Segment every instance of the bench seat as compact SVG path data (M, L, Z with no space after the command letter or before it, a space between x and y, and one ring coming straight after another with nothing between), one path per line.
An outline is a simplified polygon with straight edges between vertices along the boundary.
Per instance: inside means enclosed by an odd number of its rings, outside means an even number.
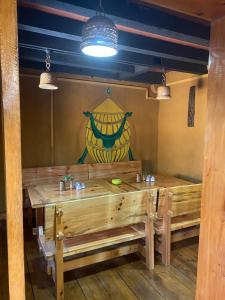
M136 225L113 229L103 231L91 234L88 234L65 239L64 244L63 257L67 258L74 255L91 251L105 247L127 242L144 238L145 236L145 225L141 223ZM55 242L51 240L46 241L44 235L40 235L38 239L40 248L44 255L46 259L52 258L55 254Z

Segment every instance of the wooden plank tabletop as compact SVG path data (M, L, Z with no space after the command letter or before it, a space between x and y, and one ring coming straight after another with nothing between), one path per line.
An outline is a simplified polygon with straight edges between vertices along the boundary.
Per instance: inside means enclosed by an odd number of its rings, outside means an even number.
M31 203L32 208L44 207L46 206L58 204L64 202L92 198L92 197L108 195L116 194L139 191L145 189L163 188L182 185L191 184L193 183L180 179L176 178L172 176L155 174L156 181L153 183L142 182L140 183L136 183L136 178L133 177L129 178L124 178L122 185L116 186L111 184L111 179L104 180L102 179L98 179L85 181L86 188L82 190L74 190L59 191L59 184L55 183L47 182L38 184L27 189Z
M176 186L180 186L189 184L193 184L192 182L185 180L177 178L173 176L161 174L154 174L155 180L155 182L151 182L151 183L143 181L141 183L137 183L136 180L132 179L127 179L126 182L130 185L140 190L152 188L167 188Z

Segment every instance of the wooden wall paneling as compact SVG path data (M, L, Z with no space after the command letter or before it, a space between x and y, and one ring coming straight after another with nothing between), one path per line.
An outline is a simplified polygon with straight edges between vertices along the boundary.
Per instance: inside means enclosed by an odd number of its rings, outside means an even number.
M225 241L225 206L224 202L225 196L225 174L224 170L225 162L225 107L224 103L225 95L224 83L225 79L225 17L212 22L210 53L209 82L208 93L207 116L207 121L205 141L204 168L203 175L203 189L201 215L200 235L200 239L198 263L197 292L196 300L205 300L212 299L219 300L224 299L225 289L225 253L224 249Z
M204 143L204 138L206 118L207 89L208 83L208 79L205 77L194 77L190 74L183 74L175 72L169 72L167 78L168 83L171 87L171 92L172 98L170 102L160 103L158 122L158 155L157 162L158 172L174 175L181 175L194 178L201 180L202 178ZM196 86L195 111L195 126L191 128L187 126L188 101L190 86Z
M17 31L17 1L9 0L0 0L0 43L1 47L0 51L1 75L1 99L3 128L5 169L6 206L7 230L8 262L9 299L25 300L24 262L23 224L22 197L21 159L20 113L19 81L18 60Z
M150 100L146 100L146 95L145 90L123 87L113 86L105 84L105 86L100 83L93 83L87 84L65 79L59 79L59 90L54 95L54 100L55 148L55 164L70 164L76 162L84 150L85 144L85 135L88 119L84 117L83 112L92 110L107 98L106 93L106 88L111 87L112 92L111 99L115 101L124 111L132 111L133 115L129 120L132 132L132 149L135 159L140 159L148 161L149 165L152 169L156 168L157 146L157 121L158 103ZM86 161L87 163L92 162L89 156ZM141 103L141 105L137 105L137 98Z
M43 90L38 87L39 83L39 77L33 78L21 77L20 78L21 106L21 128L22 150L22 159L23 167L42 167L52 165L52 157L51 146L52 141L51 130L51 91Z
M51 109L50 105L51 101L51 94L47 91L43 91L38 88L39 80L39 76L26 74L21 74L21 107L22 129L22 147L23 167L38 167L51 165L51 154L54 159L54 165L70 165L76 163L83 151L85 146L85 131L88 120L84 117L83 112L88 110L92 110L98 105L106 99L106 88L110 86L112 93L111 98L125 111L133 111L133 116L129 120L132 130L132 149L135 159L140 159L145 162L146 170L155 171L157 159L157 143L158 111L159 103L146 97L146 86L141 87L127 86L113 82L99 82L79 80L75 78L58 77L59 90L53 92L53 131L52 135L54 144L54 154L51 153L51 121ZM88 156L86 162L87 163L93 162ZM138 100L141 105L136 105Z

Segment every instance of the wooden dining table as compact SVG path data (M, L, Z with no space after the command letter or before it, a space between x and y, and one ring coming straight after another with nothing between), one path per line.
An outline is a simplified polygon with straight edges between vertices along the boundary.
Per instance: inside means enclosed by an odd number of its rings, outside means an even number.
M143 181L139 183L136 182L136 178L132 177L123 179L121 175L122 183L119 185L114 185L111 183L111 179L95 179L89 180L84 182L86 187L85 189L79 190L72 189L68 189L64 191L60 191L59 187L59 183L49 181L49 180L28 187L28 193L32 209L43 208L47 206L56 205L65 202L78 200L107 195L118 194L143 190L165 188L190 184L194 184L192 182L177 178L169 175L159 174L154 174L155 178L155 182L147 182Z

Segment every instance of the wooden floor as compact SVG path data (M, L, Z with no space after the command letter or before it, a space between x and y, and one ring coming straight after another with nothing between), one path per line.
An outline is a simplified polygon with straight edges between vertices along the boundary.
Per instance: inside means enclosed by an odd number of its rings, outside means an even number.
M196 241L191 243L177 247L172 251L172 265L168 267L161 266L157 259L155 270L151 272L147 270L143 261L135 255L121 258L105 263L100 264L82 269L65 273L65 299L72 300L95 300L109 299L113 300L138 299L148 299L155 300L162 299L171 300L182 299L186 300L195 298L196 267L197 263L197 249L198 245ZM38 252L36 244L34 239L29 237L25 241L26 275L26 299L33 300L54 300L54 286L44 271L44 266L43 261Z

